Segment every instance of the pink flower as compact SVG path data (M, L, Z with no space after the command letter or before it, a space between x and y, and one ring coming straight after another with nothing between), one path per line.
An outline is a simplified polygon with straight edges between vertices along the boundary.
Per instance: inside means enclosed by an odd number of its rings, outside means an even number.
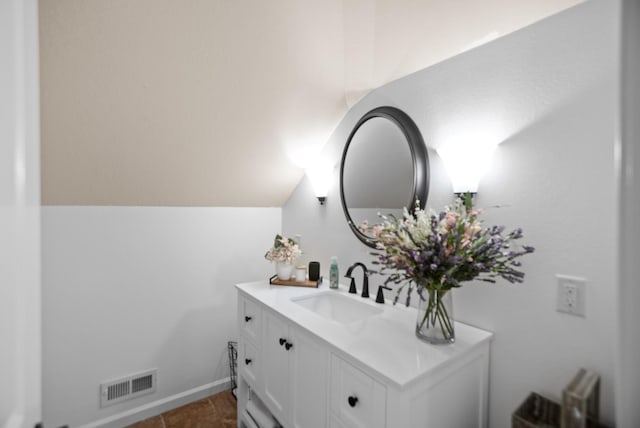
M453 212L449 212L446 214L445 221L446 227L447 229L451 229L455 227L459 216L457 213Z

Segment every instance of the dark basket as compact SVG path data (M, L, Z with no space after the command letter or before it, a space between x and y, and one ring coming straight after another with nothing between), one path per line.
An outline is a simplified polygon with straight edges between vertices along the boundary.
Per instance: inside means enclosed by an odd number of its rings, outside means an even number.
M229 341L228 344L228 353L230 376L230 380L232 392L233 395L236 396L237 380L237 342Z
M561 406L556 402L546 398L536 393L532 392L528 397L518 408L512 415L512 428L560 428Z

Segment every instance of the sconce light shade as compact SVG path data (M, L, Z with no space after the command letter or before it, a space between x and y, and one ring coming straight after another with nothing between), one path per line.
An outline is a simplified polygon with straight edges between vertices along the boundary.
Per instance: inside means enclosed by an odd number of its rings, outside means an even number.
M477 193L478 185L481 177L488 169L496 144L480 143L471 142L467 143L460 142L442 147L436 150L444 163L453 185L453 190L455 194L470 193Z
M333 166L327 162L321 162L306 169L305 172L310 181L314 191L315 195L319 200L321 205L323 205L326 199L331 182L333 171Z

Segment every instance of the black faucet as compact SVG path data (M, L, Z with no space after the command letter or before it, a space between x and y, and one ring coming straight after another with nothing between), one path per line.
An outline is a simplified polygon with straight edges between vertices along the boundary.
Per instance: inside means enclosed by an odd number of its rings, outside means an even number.
M387 286L383 285L378 286L378 290L376 298L376 303L384 304L385 303L383 289L390 290L391 290L391 288Z
M349 289L349 293L357 294L354 277L350 277L353 269L359 266L363 268L363 285L361 297L365 298L369 298L368 275L368 271L365 265L361 262L357 262L350 266L345 275L346 278L350 278L351 280Z

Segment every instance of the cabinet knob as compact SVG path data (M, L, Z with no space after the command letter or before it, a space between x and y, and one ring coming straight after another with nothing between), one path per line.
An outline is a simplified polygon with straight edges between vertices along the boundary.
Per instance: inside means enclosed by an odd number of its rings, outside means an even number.
M282 346L283 345L287 342L285 338L280 338L279 340L279 344Z
M244 318L246 323L247 322L248 322L252 320L252 317L250 316L245 316Z
M249 358L245 359L245 363L246 365L250 365L252 363L252 359L247 359Z
M351 407L355 407L358 401L358 398L355 396L349 396L348 398L348 402L350 406Z
M288 341L285 345L285 347L287 351L290 350L293 346L293 344L289 342Z

